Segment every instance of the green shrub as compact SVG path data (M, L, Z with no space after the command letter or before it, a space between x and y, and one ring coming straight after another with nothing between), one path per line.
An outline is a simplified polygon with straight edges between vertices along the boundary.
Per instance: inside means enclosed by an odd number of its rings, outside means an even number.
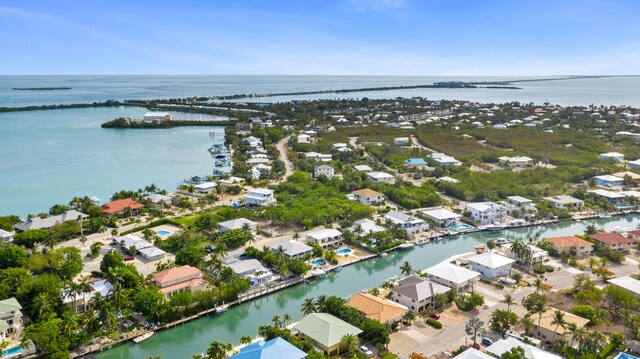
M442 329L443 326L442 323L437 320L432 318L428 318L426 321L426 323L436 329Z
M534 272L537 274L544 274L546 271L544 267L542 266L538 266L534 267Z
M572 312L577 315L584 318L591 320L595 318L596 313L596 309L589 305L577 305L573 307Z

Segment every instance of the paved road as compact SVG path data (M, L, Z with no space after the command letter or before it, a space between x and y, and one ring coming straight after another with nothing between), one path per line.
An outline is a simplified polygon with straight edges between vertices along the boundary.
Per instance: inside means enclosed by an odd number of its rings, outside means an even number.
M281 161L283 161L285 165L285 173L283 177L283 181L287 178L293 173L294 169L293 163L288 159L287 153L286 146L291 136L287 136L281 140L276 145L280 155L279 157Z

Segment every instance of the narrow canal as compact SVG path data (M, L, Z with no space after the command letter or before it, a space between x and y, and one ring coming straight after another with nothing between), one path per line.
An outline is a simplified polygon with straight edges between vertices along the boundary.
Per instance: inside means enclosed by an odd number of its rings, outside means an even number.
M229 309L227 312L202 318L174 328L160 332L140 344L127 343L98 354L98 359L129 358L146 358L159 355L164 359L175 359L190 358L194 354L204 352L212 340L237 344L241 336L256 336L258 326L268 324L274 315L290 314L295 321L301 318L300 307L305 298L318 296L322 294L346 297L360 290L380 285L383 281L393 276L399 275L399 267L404 261L409 261L415 269L424 269L456 254L472 251L472 246L483 243L490 239L500 237L525 239L539 232L542 237L546 237L581 234L588 223L594 223L608 230L623 228L627 230L634 229L640 222L640 217L635 215L585 222L566 222L544 226L521 228L496 232L473 233L449 238L417 247L411 250L395 252L384 258L378 257L346 267L340 272L330 274L313 285L302 284Z

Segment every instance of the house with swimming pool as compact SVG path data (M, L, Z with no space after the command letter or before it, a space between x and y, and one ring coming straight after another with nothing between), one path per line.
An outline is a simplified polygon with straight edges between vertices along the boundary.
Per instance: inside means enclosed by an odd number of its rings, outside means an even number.
M456 224L458 219L462 217L462 216L456 213L451 211L444 208L437 208L435 209L425 210L421 212L430 220L434 222L438 226L444 228L452 226Z
M332 229L323 229L310 232L305 234L307 241L315 242L324 248L336 246L341 244L342 238L342 234L340 231L330 228Z
M391 223L399 228L404 230L411 234L416 233L423 232L429 229L429 225L425 221L421 219L395 210L391 210L385 215L385 219L390 221Z
M305 258L311 255L313 248L307 244L291 239L291 240L279 242L270 245L272 252L276 254L280 253L280 251L289 258L296 259Z
M21 332L22 324L23 324L22 317L21 306L17 300L13 297L11 298L0 301L0 342L9 339L20 339L18 338L14 338L15 335Z

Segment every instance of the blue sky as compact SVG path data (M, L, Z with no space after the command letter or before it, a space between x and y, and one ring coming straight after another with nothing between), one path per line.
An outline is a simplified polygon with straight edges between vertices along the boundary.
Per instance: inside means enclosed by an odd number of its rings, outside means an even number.
M198 74L245 75L541 75L564 74L638 74L640 66L640 3L635 0L624 1L604 0L406 0L188 1L82 1L70 0L58 1L2 0L0 4L0 40L3 50L0 56L0 74Z

